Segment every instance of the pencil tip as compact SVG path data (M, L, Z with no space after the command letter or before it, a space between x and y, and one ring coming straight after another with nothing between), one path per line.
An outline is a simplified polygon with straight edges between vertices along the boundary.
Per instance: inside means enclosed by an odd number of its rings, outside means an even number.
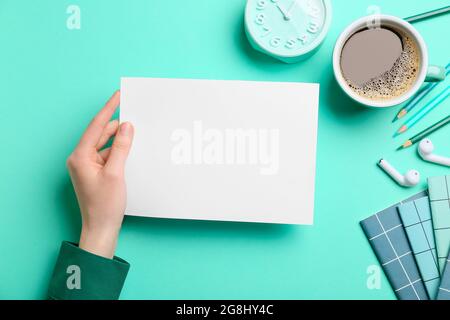
M411 140L407 140L403 145L403 148L407 148L411 146L413 143Z
M408 129L406 125L404 125L400 127L396 133L395 131L394 137L395 137L403 133Z
M392 122L394 122L401 118L407 114L407 110L405 109L404 109L400 110L400 111L393 120Z
M400 150L405 149L409 147L413 144L412 140L408 140L406 141L400 146L396 149L397 151Z

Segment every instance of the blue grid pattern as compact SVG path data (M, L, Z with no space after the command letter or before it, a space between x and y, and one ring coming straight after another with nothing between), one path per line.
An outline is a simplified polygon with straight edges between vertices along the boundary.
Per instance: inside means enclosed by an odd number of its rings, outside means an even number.
M440 279L439 268L437 258L429 201L429 197L424 197L398 206L398 211L403 224L416 261L421 275L426 287L428 294L431 299L435 298L439 287Z
M437 297L438 300L450 300L450 253L447 259L443 274L442 275L442 280L439 289Z
M399 203L375 214L360 222L361 226L367 237L398 299L403 300L428 300L428 295L421 277L403 226L397 211L397 207ZM404 201L411 201L426 196L427 192L422 192Z
M450 248L450 176L440 176L436 177L432 177L428 178L428 184L430 199L431 210L437 251L438 260L441 273L443 271Z

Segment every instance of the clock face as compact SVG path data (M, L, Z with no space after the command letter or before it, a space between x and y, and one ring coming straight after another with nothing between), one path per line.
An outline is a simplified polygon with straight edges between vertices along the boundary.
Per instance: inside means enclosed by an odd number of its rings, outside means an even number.
M266 51L272 55L282 57L292 57L299 56L315 48L323 39L328 27L329 22L327 0L248 0L245 17L247 33L262 51Z

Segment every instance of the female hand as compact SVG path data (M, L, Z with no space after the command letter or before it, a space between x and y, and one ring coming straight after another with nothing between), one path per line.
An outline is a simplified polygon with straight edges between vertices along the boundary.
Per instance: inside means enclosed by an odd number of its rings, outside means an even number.
M80 207L82 218L82 229L79 244L79 248L107 258L113 257L126 206L126 189L124 175L125 163L132 143L134 131L133 126L126 122L119 125L118 120L109 121L120 103L120 93L118 90L110 99L99 113L93 119L84 133L78 145L68 159L67 164ZM114 141L111 148L102 149L109 139L115 135Z

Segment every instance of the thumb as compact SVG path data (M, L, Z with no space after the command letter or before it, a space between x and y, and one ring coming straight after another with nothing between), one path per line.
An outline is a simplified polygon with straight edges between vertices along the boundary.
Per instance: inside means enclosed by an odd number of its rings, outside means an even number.
M116 174L122 174L124 170L126 161L131 147L134 134L134 129L131 123L125 122L121 124L113 142L108 160L105 166L106 170Z

